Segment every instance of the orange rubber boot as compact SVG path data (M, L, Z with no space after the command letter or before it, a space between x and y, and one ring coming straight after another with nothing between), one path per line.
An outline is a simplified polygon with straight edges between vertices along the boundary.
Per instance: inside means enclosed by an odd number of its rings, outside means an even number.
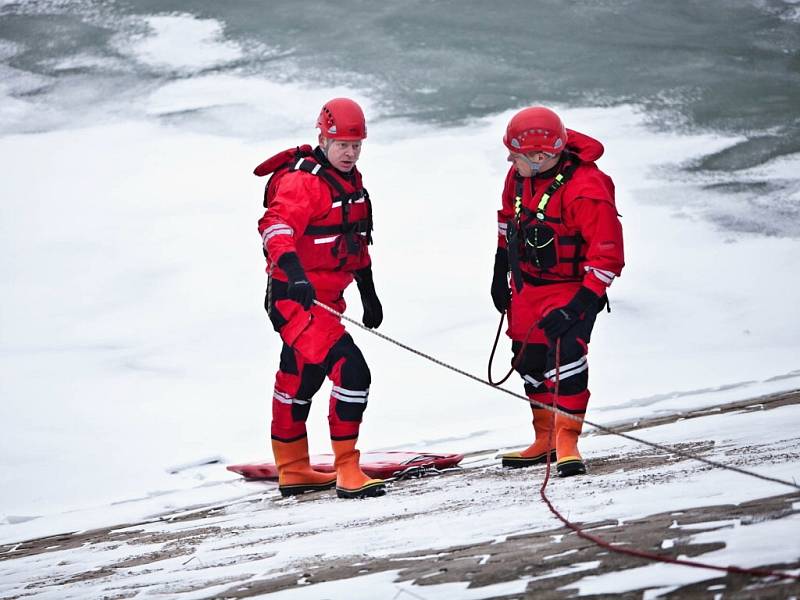
M555 442L555 436L551 441L551 435L554 425L554 413L544 408L533 408L533 426L535 434L535 441L525 450L501 455L502 461L502 466L514 468L526 467L546 463L548 450L551 454L551 460L556 461Z
M300 494L305 492L321 490L332 488L336 482L336 474L319 472L311 468L309 460L307 437L291 442L282 442L272 439L272 447L279 475L279 490L282 496L288 496Z
M339 498L360 498L385 495L385 481L378 479L371 479L362 471L359 465L360 452L355 449L356 439L348 440L332 440L332 445L335 456L336 480L336 490Z
M567 477L586 473L586 468L577 447L578 439L582 429L582 424L585 413L573 414L580 420L575 420L557 413L555 417L557 464L557 474L561 477Z

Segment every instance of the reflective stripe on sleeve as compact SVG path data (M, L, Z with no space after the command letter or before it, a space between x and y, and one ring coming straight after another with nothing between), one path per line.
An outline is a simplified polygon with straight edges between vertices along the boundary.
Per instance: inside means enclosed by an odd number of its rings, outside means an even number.
M262 232L262 239L265 244L268 240L277 235L287 235L292 236L294 233L293 229L289 226L285 224L280 223L271 226L266 229Z
M595 277L603 283L607 285L611 285L615 277L614 273L610 271L604 270L589 266L586 266L585 269L587 272L591 272Z

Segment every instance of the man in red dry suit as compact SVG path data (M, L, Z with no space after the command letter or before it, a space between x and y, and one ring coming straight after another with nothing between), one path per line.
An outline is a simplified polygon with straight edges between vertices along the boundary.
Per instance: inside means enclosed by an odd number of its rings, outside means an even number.
M494 305L502 313L507 310L515 369L522 376L533 414L534 442L527 449L502 455L503 466L523 467L546 462L549 452L556 461L558 475L564 477L587 472L577 446L589 398L587 351L596 315L607 303L606 289L624 266L622 228L615 207L613 181L594 164L603 153L603 145L591 137L565 128L557 113L543 107L530 107L518 112L510 121L503 139L512 165L507 175L498 217L498 241L491 292ZM556 407L574 418L552 413L540 405L552 405L556 374L556 341L560 339L559 390Z
M273 326L284 342L274 388L271 430L272 446L279 475L279 490L285 496L336 486L337 496L348 498L384 495L385 482L365 476L359 465L359 451L355 448L372 378L366 360L338 318L315 303L315 299L339 312L345 312L344 290L355 278L363 306L363 324L371 329L379 326L384 316L375 290L368 247L371 242L372 216L370 199L356 166L367 131L362 110L354 100L338 97L323 105L317 123L319 130L318 147L302 146L279 153L255 168L256 176L272 175L266 187L264 204L267 209L258 226L263 242L269 277L265 306ZM329 407L329 421L336 473L323 473L310 468L306 424L313 395L319 390L327 376L333 383Z

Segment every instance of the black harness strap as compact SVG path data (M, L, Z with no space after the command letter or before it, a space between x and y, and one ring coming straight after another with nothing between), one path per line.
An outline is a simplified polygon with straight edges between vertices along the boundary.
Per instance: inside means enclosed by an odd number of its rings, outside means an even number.
M583 255L585 241L579 233L573 236L567 236L559 237L558 244L566 246L575 246L574 254L572 258L558 258L561 262L573 264L573 277L580 277L579 265L586 260L586 256Z
M525 227L536 221L541 223L549 222L558 224L562 222L561 218L548 216L546 210L552 196L565 184L569 181L581 162L577 155L566 153L565 158L569 163L556 177L541 197L535 212L522 205L525 178L515 175L515 219L507 225L507 245L512 276L517 292L521 291L525 279L520 264L519 242ZM559 262L574 262L573 275L577 276L581 242L577 241L581 236L564 236L564 240L573 240L576 247L575 259L563 259L559 258ZM532 197L534 193L534 177L530 177L530 184ZM550 284L568 280L549 281L544 279ZM535 279L540 279L532 276L528 277ZM572 243L565 241L565 245Z
M291 171L303 171L322 178L335 192L332 202L341 202L342 218L342 224L330 226L308 226L303 233L309 235L328 235L343 234L348 254L357 254L359 249L357 236L362 234L366 235L368 245L372 243L372 207L368 192L364 187L349 194L337 178L325 167L320 163L300 157L290 168ZM363 199L367 204L368 218L349 223L350 204ZM341 260L343 265L345 260L344 256Z
M522 272L521 275L524 282L534 286L539 286L571 282L581 282L582 279L567 278L553 279L547 279L534 276L526 272Z
M304 232L307 235L321 236L322 235L334 235L342 233L342 226L338 225L316 226L308 225ZM360 219L350 224L350 227L353 232L361 234L368 234L369 226L369 219Z

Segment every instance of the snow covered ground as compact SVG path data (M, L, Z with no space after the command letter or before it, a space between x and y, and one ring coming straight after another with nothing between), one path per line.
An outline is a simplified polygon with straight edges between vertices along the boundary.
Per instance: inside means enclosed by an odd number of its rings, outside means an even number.
M206 597L229 584L291 571L304 561L363 554L371 557L478 542L557 526L535 497L536 476L489 469L480 482L436 480L370 502L260 502L264 486L238 481L221 463L269 458L268 427L272 380L279 345L263 314L263 264L256 227L264 182L250 175L253 167L275 151L314 140L313 118L324 99L350 93L367 107L369 134L360 164L375 207L374 279L386 313L381 332L482 376L498 319L488 295L500 192L506 165L501 136L511 111L452 128L425 127L379 113L358 90L311 88L211 73L168 84L152 93L133 117L107 116L89 125L1 137L0 312L0 543L10 544L38 537L136 522L177 510L243 500L201 523L228 533L203 539L192 562L186 554L131 568L143 586L140 596ZM800 388L800 323L791 307L800 304L796 274L799 240L719 232L680 201L702 194L712 204L726 199L679 168L690 160L737 142L708 133L691 136L652 131L635 105L610 108L559 108L568 126L603 140L607 154L598 162L616 181L629 265L610 291L613 313L599 317L591 353L591 420L610 425ZM440 369L360 331L353 332L374 373L361 443L363 449L419 448L467 452L528 444L530 424L527 405ZM639 487L621 472L551 483L553 498L577 520L633 519L667 511L770 497L790 490L696 467L681 477ZM68 584L69 577L124 560L132 549L109 540L109 544L0 562L0 594L75 599L109 593L119 568ZM715 441L714 453L757 445L786 446L796 438L798 415L794 406L648 430L660 443ZM706 558L743 565L798 561L796 516L756 525L778 554L736 543L737 525L718 533L726 548ZM237 103L259 105L265 140L200 132L163 117L216 107L216 115L238 133ZM157 39L127 48L147 62L162 54L172 68L209 66L215 54L168 55ZM631 585L666 586L689 582L697 573L655 566L631 579ZM319 393L309 424L312 452L328 451L325 394ZM587 437L582 449L590 460L635 449L609 437ZM452 587L412 592L422 597L488 597L521 592L513 583L479 594ZM796 456L782 461L756 460L754 469L790 480L798 475ZM778 178L797 172L799 159L792 155L757 169ZM399 594L392 576L382 571L364 584L388 597ZM619 590L620 580L597 578L578 584L580 593ZM218 458L220 464L187 470L173 467ZM167 18L153 24L165 36L179 24ZM222 46L216 61L235 60L235 48ZM349 294L350 315L361 315L357 295ZM392 523L403 514L413 515L413 528ZM150 550L156 555L166 544L155 534ZM207 555L214 572L194 571ZM661 476L683 467L661 466ZM200 42L215 31L199 29ZM159 522L146 527L160 536Z
M228 495L241 494L238 500L189 509L187 493L174 496L184 503L166 514L144 514L155 507L147 498L128 502L127 514L140 513L142 521L125 521L125 509L116 507L111 526L0 546L0 593L9 598L164 597L187 599L214 598L402 598L455 598L538 597L546 592L562 596L637 592L648 598L675 592L680 597L708 597L714 589L726 594L772 594L764 597L789 597L800 592L800 583L730 576L711 570L656 563L616 555L577 538L557 522L538 497L545 467L508 471L498 466L492 449L467 458L463 473L397 483L386 497L354 502L339 501L332 492L282 499L271 482L228 482ZM616 544L719 566L770 567L800 576L800 490L676 458L611 435L589 435L583 443L591 476L549 482L547 495L569 519ZM642 423L635 435L772 477L791 479L797 475L800 393L768 396L759 403L721 406L659 423ZM95 518L96 509L73 515L72 529ZM753 430L770 433L754 444ZM209 473L209 466L195 468L196 473Z

